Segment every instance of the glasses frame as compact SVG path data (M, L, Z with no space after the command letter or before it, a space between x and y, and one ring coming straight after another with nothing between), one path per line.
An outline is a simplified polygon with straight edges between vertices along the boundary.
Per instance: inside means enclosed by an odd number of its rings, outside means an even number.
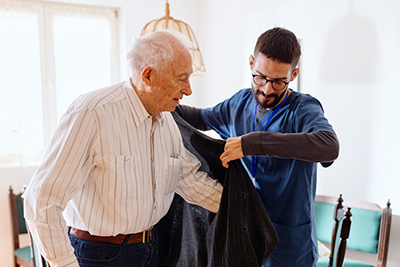
M260 75L252 74L253 78L253 82L257 85L259 86L263 86L267 85L268 82L270 82L273 89L280 91L285 89L288 85L290 83L282 80L276 79L277 80L272 80L268 79L264 76ZM275 82L278 81L283 83L286 85L282 88L278 89L274 87L274 82ZM265 81L265 83L264 84L260 84L256 82L254 78L257 77L255 76L262 77Z

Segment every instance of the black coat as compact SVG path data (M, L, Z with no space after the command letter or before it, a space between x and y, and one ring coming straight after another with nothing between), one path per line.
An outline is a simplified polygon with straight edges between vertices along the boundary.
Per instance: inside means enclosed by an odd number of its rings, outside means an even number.
M224 187L219 210L217 214L212 213L199 206L189 204L176 194L170 209L166 216L158 223L160 266L205 267L220 267L233 266L242 267L261 266L264 259L272 253L278 242L277 234L251 181L246 171L239 160L231 161L228 169L223 167L219 158L223 151L225 141L212 139L198 131L188 124L174 112L172 113L181 132L185 147L194 154L202 163L200 170L208 172L211 177L218 180Z

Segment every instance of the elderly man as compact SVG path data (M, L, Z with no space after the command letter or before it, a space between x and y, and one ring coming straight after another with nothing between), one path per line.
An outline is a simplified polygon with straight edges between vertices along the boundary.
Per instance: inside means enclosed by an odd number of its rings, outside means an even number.
M136 39L127 55L130 72L130 80L82 95L74 101L62 118L46 153L45 157L28 186L25 196L25 216L30 230L41 252L52 266L158 266L158 236L154 226L168 211L175 192L181 195L187 202L197 204L213 212L218 211L223 186L198 169L201 162L184 148L179 130L170 113L184 96L192 94L189 78L192 73L192 60L186 45L174 35L168 32L158 32Z

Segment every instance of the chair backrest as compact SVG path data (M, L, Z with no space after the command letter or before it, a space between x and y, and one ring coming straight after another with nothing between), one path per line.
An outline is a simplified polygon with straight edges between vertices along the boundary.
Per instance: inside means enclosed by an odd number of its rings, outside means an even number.
M356 200L348 200L347 198L345 204L352 207L353 221L352 233L348 240L348 248L355 250L376 254L377 254L377 267L385 267L387 262L388 249L389 245L389 239L391 227L392 211L390 207L391 203L388 200L386 208L383 209L376 204L368 202Z
M392 217L392 211L390 207L391 204L389 200L385 208L381 208L377 204L358 200L351 200L346 198L344 202L340 195L339 200L333 197L317 195L314 206L315 206L316 217L317 225L318 239L323 242L331 244L331 251L334 251L332 246L336 233L335 228L331 231L329 228L332 223L331 218L331 214L335 214L335 209L337 210L338 206L347 206L352 207L352 226L351 234L347 241L347 248L370 253L377 254L377 267L385 267L387 263L387 259ZM337 226L337 220L333 223ZM332 258L329 266L332 266Z
M339 208L336 215L336 219L338 222L338 226L332 253L332 265L328 266L338 267L342 267L343 265L347 247L347 240L349 237L351 225L351 218L352 214L349 207L346 213L343 208Z
M21 266L28 267L32 266L31 261L31 255L30 247L25 245L21 247L20 240L20 235L25 235L28 233L27 228L24 217L23 206L22 192L15 195L12 188L10 185L9 192L9 198L11 221L11 227L13 242L14 266L17 267Z
M337 199L333 197L327 196L317 195L314 203L314 207L316 216L316 223L318 236L318 240L322 242L328 243L331 245L330 250L331 252L329 258L329 267L333 266L333 261L334 257L335 247L337 244L337 237L340 224L343 217L344 212L342 202L343 204L343 199L341 194Z
M20 247L19 239L19 235L22 234L27 234L27 230L24 217L23 214L23 202L21 197L22 193L16 194L15 195L12 188L10 185L9 192L9 197L11 216L11 221L13 238L14 250Z

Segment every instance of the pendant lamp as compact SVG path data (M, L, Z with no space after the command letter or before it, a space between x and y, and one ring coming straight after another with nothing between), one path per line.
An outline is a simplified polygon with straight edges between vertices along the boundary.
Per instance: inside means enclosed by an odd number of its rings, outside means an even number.
M159 19L155 19L147 23L144 27L141 32L141 36L145 34L154 32L160 30L170 29L178 31L186 36L193 45L189 50L192 56L193 71L194 73L199 72L205 72L205 68L199 47L195 36L193 31L190 26L182 21L174 19L170 16L170 12L169 7L168 0L166 0L166 12L165 16Z

